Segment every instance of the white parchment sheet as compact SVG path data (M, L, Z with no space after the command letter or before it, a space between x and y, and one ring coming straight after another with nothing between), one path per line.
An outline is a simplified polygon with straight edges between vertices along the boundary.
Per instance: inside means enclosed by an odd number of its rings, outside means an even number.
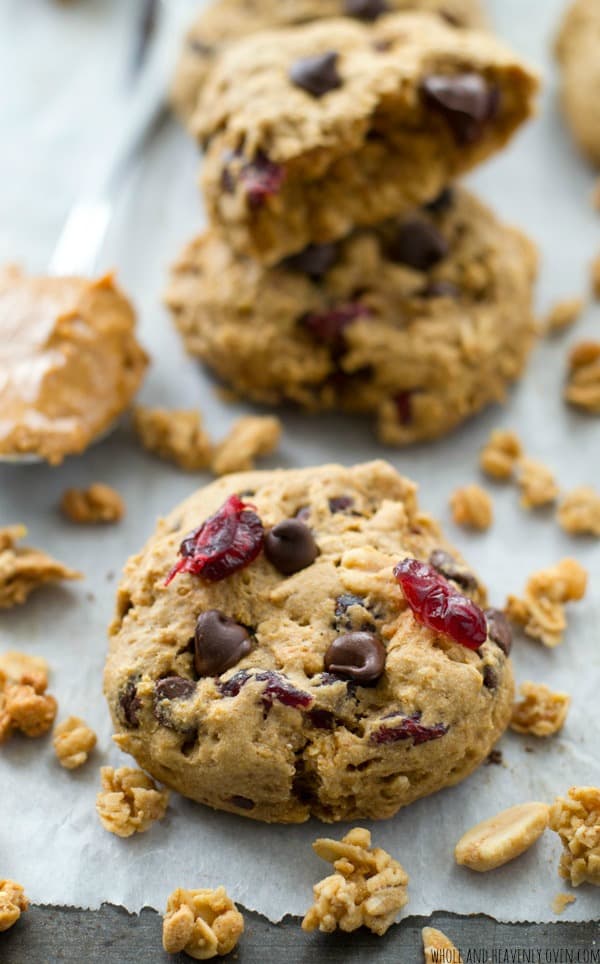
M94 810L100 765L130 763L111 744L111 727L101 691L101 675L116 582L122 563L148 538L157 517L209 478L188 476L142 453L125 425L112 438L59 468L0 468L0 523L26 522L32 544L46 548L87 575L83 584L39 591L26 606L0 615L0 651L11 648L45 656L53 668L51 690L59 700L61 717L71 713L85 717L98 733L99 749L90 765L71 774L57 766L49 741L13 740L0 750L0 874L23 882L32 901L97 907L106 900L135 911L146 905L161 908L173 887L225 885L236 900L277 920L286 913L303 913L310 901L312 884L328 870L311 852L310 842L322 832L342 834L348 827L325 828L316 822L296 827L266 826L204 809L174 795L166 820L146 834L123 841L103 831ZM477 479L476 454L493 426L517 427L530 453L554 467L564 488L600 481L600 421L570 412L560 398L568 345L582 336L598 337L600 308L589 307L574 331L539 346L527 376L504 408L490 411L444 442L407 451L381 450L366 421L334 416L314 419L288 411L282 450L269 464L299 467L333 459L346 464L382 456L420 483L422 505L446 521L450 535L489 585L493 602L502 605L508 592L520 591L528 574L571 553L587 566L592 580L587 598L571 609L567 641L554 652L519 638L514 658L517 679L542 681L572 694L573 703L564 732L546 743L509 734L500 743L505 766L485 766L462 785L415 804L389 821L371 826L376 842L398 857L411 875L409 913L428 913L438 909L466 913L485 912L501 920L552 920L551 899L566 887L557 875L559 840L551 833L519 861L488 875L475 875L454 865L452 853L456 840L472 824L506 806L530 799L550 800L576 783L600 785L600 627L600 543L565 537L550 514L523 512L513 487L493 487L497 522L488 534L470 536L451 525L446 501L455 486ZM472 182L504 218L520 223L540 243L543 254L539 304L545 310L556 298L580 294L586 289L588 261L600 250L600 219L589 203L593 178L566 138L555 109L550 40L562 3L558 0L498 0L490 5L498 30L546 71L547 85L540 115L505 154L477 173ZM155 361L141 396L146 403L200 407L217 438L246 406L228 406L217 398L209 379L185 354L159 301L168 263L201 223L195 150L172 122L157 134L124 200L104 255L105 266L115 266L139 308L142 337ZM57 221L42 205L51 188L29 179L28 130L17 124L25 159L20 177L13 142L7 146L11 183L2 180L6 155L0 151L0 190L4 212L0 254L27 259L38 269L52 241L49 226ZM55 506L64 487L97 481L112 483L125 497L129 511L123 524L102 529L71 526L60 519ZM600 891L582 886L565 916L579 921L598 917ZM37 147L46 135L49 165L60 175L61 150L68 164L68 137L56 148L50 132L41 130L38 110ZM95 3L90 57L107 27ZM35 235L35 205L44 211L44 238ZM89 116L80 102L82 133L92 143ZM29 241L20 215L31 228Z

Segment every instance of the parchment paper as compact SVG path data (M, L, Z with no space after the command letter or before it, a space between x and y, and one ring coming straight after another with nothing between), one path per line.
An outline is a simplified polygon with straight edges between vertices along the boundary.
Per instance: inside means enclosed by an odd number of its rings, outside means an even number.
M22 881L33 901L96 907L106 900L135 911L146 905L161 908L173 887L225 885L236 900L277 920L287 913L303 913L310 901L312 884L328 870L311 852L310 842L321 833L343 834L348 827L324 827L316 822L297 827L266 826L204 809L174 795L167 819L148 833L123 841L103 831L94 811L99 765L131 762L110 745L111 728L101 690L101 675L117 577L124 560L145 541L158 517L209 477L186 475L142 453L125 425L113 437L57 470L43 467L0 468L0 523L26 522L32 544L46 548L87 575L79 587L40 590L25 607L0 615L0 650L15 648L47 657L53 669L51 689L60 701L60 715L81 714L98 732L99 750L86 768L69 774L57 765L49 741L13 740L0 750L0 874ZM597 541L568 539L548 513L524 513L514 487L493 487L497 522L488 534L470 537L450 524L446 500L455 486L477 479L476 454L493 426L517 427L529 452L554 467L564 488L598 482L600 422L568 411L560 397L568 344L582 336L597 337L600 309L589 308L573 332L540 345L525 381L513 393L506 408L489 411L446 441L405 451L381 450L366 421L334 416L315 419L287 411L283 449L269 464L297 467L334 459L346 464L383 455L420 484L422 504L447 522L451 536L489 585L494 603L502 605L508 592L520 591L529 572L571 553L589 568L592 583L586 600L571 609L566 643L553 652L520 638L514 656L517 679L542 681L573 694L573 703L564 732L547 742L507 734L500 743L505 766L484 766L464 784L417 803L387 822L371 825L376 842L400 858L411 877L409 912L485 912L501 920L551 920L551 898L566 886L556 874L560 845L551 832L518 862L483 876L456 867L451 856L456 839L472 824L506 806L528 799L550 800L576 783L600 785L598 685L600 681L600 546ZM499 31L549 72L542 113L504 156L477 173L472 182L506 219L522 224L541 244L543 257L539 304L546 309L556 298L581 294L587 286L587 264L600 247L600 221L589 200L593 178L570 146L555 109L549 42L562 3L557 0L497 0L491 5ZM200 407L217 438L247 405L229 406L217 399L209 378L185 355L159 300L169 262L201 222L195 150L173 123L158 132L120 210L102 263L118 266L120 280L132 294L139 309L142 336L155 361L141 396L146 403ZM129 512L123 525L92 529L67 525L55 510L63 488L97 480L113 484L125 497ZM598 917L598 890L582 887L566 916L579 921ZM42 195L41 186L17 178L1 192L19 189L23 213L35 225L31 204ZM17 254L40 259L40 238L26 245L16 215L12 237L21 241ZM59 164L52 139L48 132L49 163ZM108 29L96 11L94 31ZM3 250L12 234L5 220Z

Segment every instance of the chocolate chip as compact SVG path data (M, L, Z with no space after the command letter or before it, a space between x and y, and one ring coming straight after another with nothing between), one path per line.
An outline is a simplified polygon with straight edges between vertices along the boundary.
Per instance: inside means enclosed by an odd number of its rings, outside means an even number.
M503 652L508 656L512 647L513 637L511 625L505 614L501 610L490 608L485 611L488 628L488 634L491 640L496 643Z
M196 689L196 682L179 676L170 676L158 680L155 685L155 698L158 700L168 699L166 700L188 699L193 695Z
M201 614L197 620L195 632L195 654L194 661L196 670L199 676L216 676L235 665L250 652L252 644L247 629L218 610L210 610Z
M421 87L422 94L427 105L441 114L449 125L455 140L460 145L467 145L475 143L481 138L485 125L497 115L499 104L499 88L489 85L481 75L474 73L464 73L452 76L442 75L431 75L423 80Z
M334 728L335 718L334 714L328 710L321 708L313 708L307 713L313 726L318 729L326 729L330 730Z
M339 631L346 630L363 630L371 631L374 627L374 620L369 612L365 601L362 597L349 593L344 593L336 598L334 628Z
M373 21L389 10L386 0L345 0L344 11L345 15L368 21Z
M489 666L484 667L483 679L483 683L486 688L490 690L496 690L498 686L498 676L495 670Z
M332 90L340 87L342 82L337 69L338 53L333 50L322 54L300 59L293 64L289 73L290 80L297 86L318 99Z
M265 538L264 550L267 558L278 571L286 575L290 575L307 567L313 563L318 554L318 549L311 531L300 519L288 519L277 524L269 531Z
M354 499L349 496L341 496L337 497L333 497L328 500L329 509L332 514L342 513L353 507L354 503Z
M423 298L431 299L444 297L451 298L456 298L460 293L459 288L451 282L441 279L432 281L421 290L420 295Z
M306 506L302 506L304 507L299 508L294 517L300 520L300 521L305 522L310 518L310 511L311 513L310 507Z
M244 810L250 810L255 807L255 803L250 799L243 796L238 795L234 795L230 797L228 802L234 806Z
M468 591L475 591L478 587L478 583L474 575L463 565L462 565L446 551L442 549L436 549L431 554L429 558L429 563L434 569L446 578L454 582L462 588Z
M324 661L326 670L343 678L347 678L364 685L377 682L383 673L385 667L386 651L384 646L375 634L362 631L344 634L333 641L326 652Z
M139 713L142 707L142 703L137 694L136 682L130 679L127 683L119 698L119 704L125 723L129 726L135 728L139 726Z
M289 256L282 262L287 268L304 274L315 280L321 280L333 265L337 257L337 245L333 243L327 244L311 244L297 254Z
M448 242L432 224L422 219L415 218L406 221L401 225L388 247L388 255L393 261L401 263L420 271L426 271L441 260L448 254L449 248Z
M446 187L433 199L431 201L424 205L424 209L432 213L442 213L450 209L453 205L455 197L455 193L452 187Z

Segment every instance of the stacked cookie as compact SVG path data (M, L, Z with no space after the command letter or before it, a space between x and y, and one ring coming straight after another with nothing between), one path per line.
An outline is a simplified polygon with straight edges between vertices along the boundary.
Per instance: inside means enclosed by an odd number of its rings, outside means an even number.
M447 185L504 146L532 110L537 77L490 34L455 28L432 14L402 13L361 22L349 18L322 20L303 26L257 33L224 47L204 82L191 123L206 150L203 184L211 228L188 246L176 266L167 299L188 347L240 393L266 403L293 401L313 410L333 408L376 415L381 440L395 445L441 435L486 404L499 399L523 368L536 331L530 305L536 264L535 249L522 234L499 223L491 212L465 191Z

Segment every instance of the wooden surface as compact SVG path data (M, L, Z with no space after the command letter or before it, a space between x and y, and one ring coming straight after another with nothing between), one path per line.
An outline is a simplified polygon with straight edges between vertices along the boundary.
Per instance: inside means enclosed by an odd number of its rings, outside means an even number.
M430 920L416 917L408 918L390 930L383 939L362 930L350 935L304 934L297 918L287 918L277 927L254 913L245 912L246 930L237 952L226 959L244 964L310 964L364 964L417 964L422 961L420 928L430 923L445 932L461 949L465 962L506 962L519 961L600 962L600 927L599 923L579 924L564 922L543 925L523 924L501 924L482 916L464 918L438 913ZM158 964L191 962L186 955L169 956L161 950L161 916L147 909L137 916L107 904L99 911L84 911L71 908L33 907L12 930L0 935L0 961L4 964L76 964Z

